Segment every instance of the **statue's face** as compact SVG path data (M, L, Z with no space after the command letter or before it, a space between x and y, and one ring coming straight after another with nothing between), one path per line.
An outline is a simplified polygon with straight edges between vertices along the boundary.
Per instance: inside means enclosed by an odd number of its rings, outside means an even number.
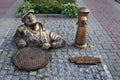
M37 22L36 16L34 14L30 13L28 15L24 17L24 21L23 22L28 25L31 25Z

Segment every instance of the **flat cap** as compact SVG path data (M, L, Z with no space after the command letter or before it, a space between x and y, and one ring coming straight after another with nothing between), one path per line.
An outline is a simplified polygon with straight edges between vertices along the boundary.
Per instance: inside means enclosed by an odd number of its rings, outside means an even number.
M21 17L23 18L29 14L29 13L33 13L34 15L34 11L35 10L31 9Z

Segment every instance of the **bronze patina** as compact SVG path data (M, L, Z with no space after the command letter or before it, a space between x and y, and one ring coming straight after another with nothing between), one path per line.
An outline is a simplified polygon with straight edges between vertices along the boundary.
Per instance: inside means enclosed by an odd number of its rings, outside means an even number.
M31 71L39 69L46 67L46 66L49 62L50 60L50 56L49 51L46 51L42 49L38 48L23 48L19 50L13 55L12 60L15 66L22 70Z
M77 21L78 26L75 40L74 46L77 48L82 49L87 47L87 30L86 30L88 19L88 15L90 11L90 10L84 7L81 7L78 12L78 23Z
M14 40L18 48L23 48L21 49L20 49L14 54L12 58L13 62L15 65L16 66L20 69L22 69L28 71L39 69L40 69L46 66L48 63L50 59L48 58L50 58L50 54L48 54L50 48L59 48L64 46L65 44L65 42L61 36L56 33L44 28L44 26L39 22L38 22L36 17L34 13L34 10L31 10L26 13L26 14L22 16L21 20L23 23L22 25L18 26L17 30L13 38L14 38Z
M37 20L33 10L31 10L27 12L22 18L23 19L21 19L24 24L23 24L19 26L18 27L16 32L14 36L14 40L16 44L19 48L30 47L42 47L42 49L57 48L63 47L65 43L65 42L61 36L56 33L44 28L44 26L39 22Z
M69 58L69 61L73 63L80 64L95 65L101 63L101 62L100 58L89 56L79 56L77 57L73 57Z

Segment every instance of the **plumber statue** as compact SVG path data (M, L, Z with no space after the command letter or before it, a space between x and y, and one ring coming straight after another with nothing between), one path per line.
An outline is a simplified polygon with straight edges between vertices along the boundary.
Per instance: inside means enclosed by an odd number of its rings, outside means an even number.
M14 36L14 40L18 48L31 47L41 47L42 49L57 48L63 47L65 44L65 42L61 36L54 32L49 31L49 30L44 28L42 24L38 22L36 17L34 13L34 10L32 10L28 11L25 15L24 14L21 20L24 24L23 24L19 26L18 27L16 32Z

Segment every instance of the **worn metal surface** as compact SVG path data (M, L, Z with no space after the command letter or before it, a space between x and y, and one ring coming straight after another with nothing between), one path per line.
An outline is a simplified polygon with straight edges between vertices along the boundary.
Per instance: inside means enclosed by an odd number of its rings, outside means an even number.
M43 68L44 67L48 64L50 59L50 55L48 51L45 51L41 49L37 48L24 48L19 50L13 55L12 60L15 66L19 68L20 69L22 69L28 71L39 69Z
M69 61L73 63L82 64L89 64L87 65L92 64L96 64L101 63L101 62L100 58L98 58L90 56L80 56L78 57L73 57L69 58Z
M90 10L84 7L83 7L79 9L78 12L78 20L77 25L78 23L78 27L76 35L75 42L74 46L77 48L82 49L87 47L87 30L86 30L88 19L88 15Z
M21 20L22 20L23 24L19 26L18 27L16 31L16 34L15 32L13 39L14 37L14 42L16 43L17 47L21 48L28 47L40 47L44 49L55 48L59 48L64 46L65 45L65 41L63 40L62 36L61 36L56 33L44 28L44 24L43 24L39 22L38 22L33 10L32 10L30 11L29 11L23 16Z

